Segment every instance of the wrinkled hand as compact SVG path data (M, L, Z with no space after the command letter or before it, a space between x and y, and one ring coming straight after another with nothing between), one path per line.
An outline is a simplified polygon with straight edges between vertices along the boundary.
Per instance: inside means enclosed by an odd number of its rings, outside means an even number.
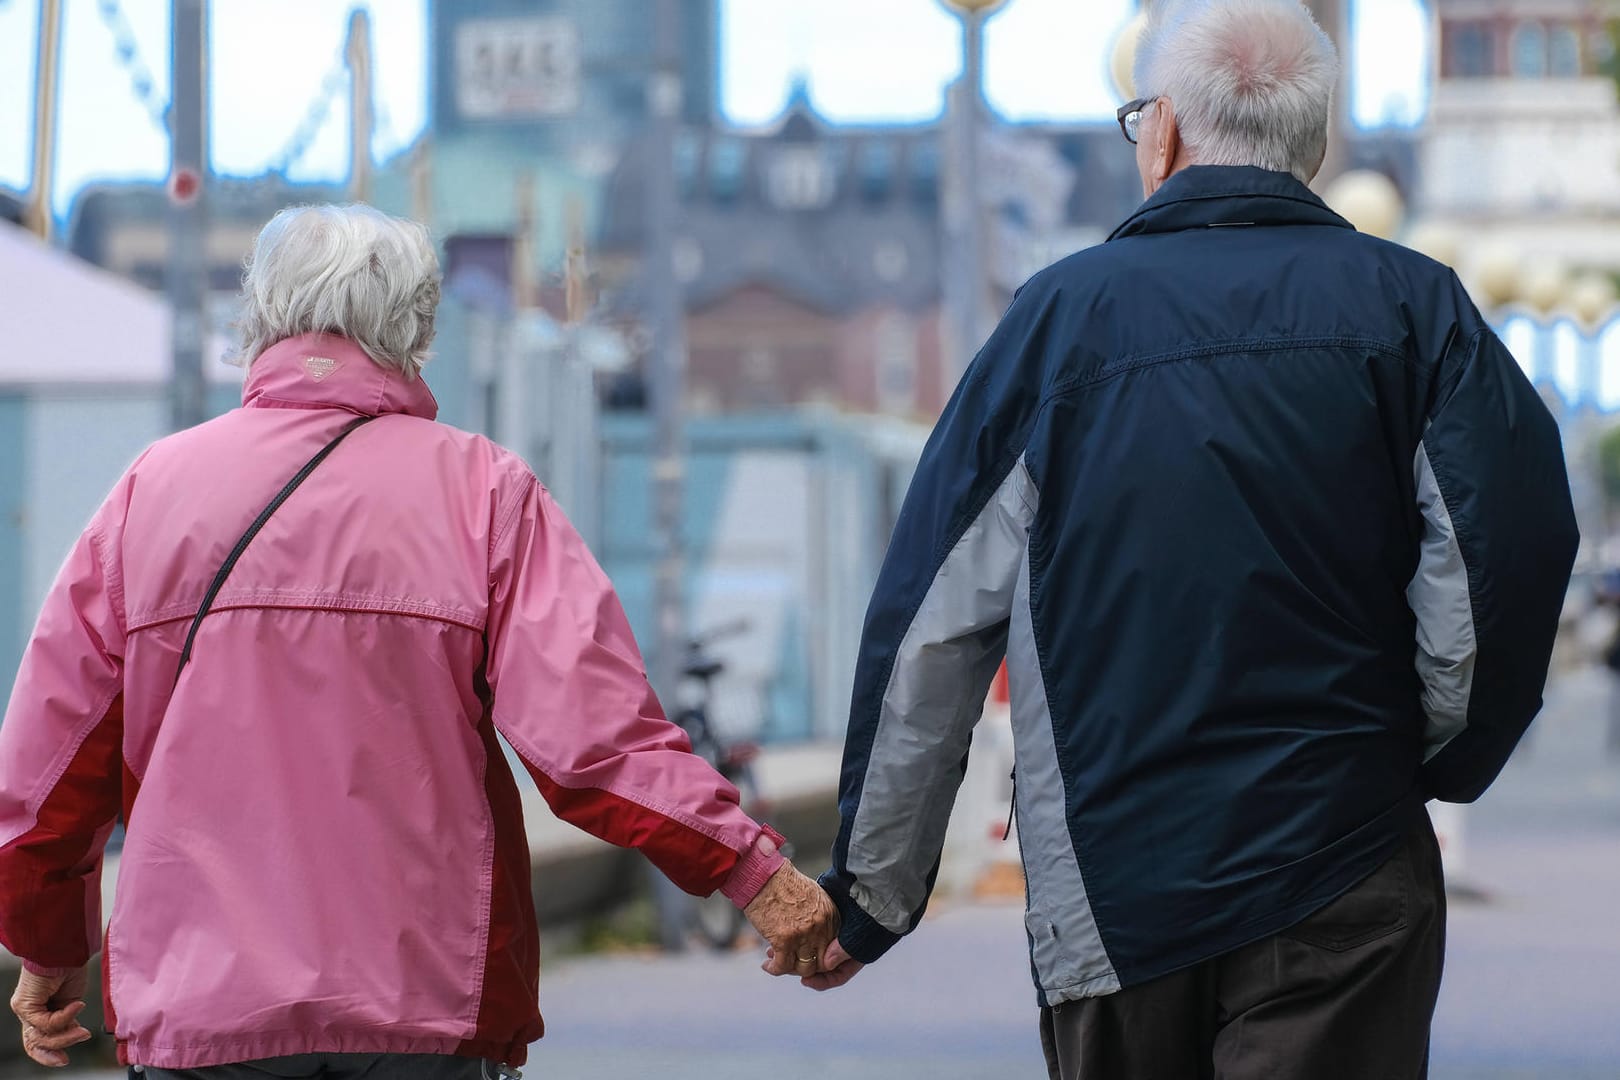
M822 950L836 939L840 921L836 906L819 885L785 862L745 910L744 914L770 946L762 969L771 975L810 974L820 969Z
M801 985L820 992L843 986L862 970L865 965L848 956L839 941L833 940L822 953L821 969L817 973L801 978Z
M77 1021L86 1004L83 999L88 983L86 972L82 968L63 976L42 976L24 970L11 1000L11 1007L21 1022L23 1047L28 1056L38 1064L53 1067L65 1067L70 1062L66 1050L91 1038L91 1033Z

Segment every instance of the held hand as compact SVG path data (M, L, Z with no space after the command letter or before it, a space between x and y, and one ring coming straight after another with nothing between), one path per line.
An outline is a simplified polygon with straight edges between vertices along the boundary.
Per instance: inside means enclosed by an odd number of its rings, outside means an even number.
M69 1062L66 1049L91 1039L91 1032L77 1022L86 1005L83 999L87 986L87 974L82 968L62 976L43 976L24 970L11 1000L12 1009L21 1022L23 1047L28 1056L39 1065L64 1068Z
M821 970L815 974L801 978L801 985L820 992L843 986L852 979L863 969L864 965L860 962L850 958L838 941L834 940L823 952Z
M743 912L770 947L762 969L772 975L811 974L820 968L822 949L835 940L839 927L839 915L836 907L819 885L801 873L789 863L785 862Z

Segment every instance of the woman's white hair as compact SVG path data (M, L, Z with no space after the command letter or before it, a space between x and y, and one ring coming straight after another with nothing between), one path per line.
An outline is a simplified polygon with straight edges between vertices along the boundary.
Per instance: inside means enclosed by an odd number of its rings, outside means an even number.
M1289 173L1308 183L1323 159L1339 62L1334 46L1299 0L1157 0L1138 44L1134 74L1138 95L1166 97L1172 102L1179 132L1192 162L1210 165L1248 165Z
M421 224L394 218L366 205L294 207L280 211L261 231L246 262L242 290L240 359L248 365L278 341L310 332L330 333L354 341L375 362L415 379L428 359L440 289L437 256L427 230Z

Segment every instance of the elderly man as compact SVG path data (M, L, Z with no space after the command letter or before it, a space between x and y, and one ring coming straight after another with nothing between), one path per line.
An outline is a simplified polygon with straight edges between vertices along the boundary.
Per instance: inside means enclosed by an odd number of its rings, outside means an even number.
M737 791L701 760L659 709L613 589L546 490L520 459L486 440L434 422L437 405L422 378L439 292L436 257L424 229L360 206L283 211L259 236L244 282L244 408L156 443L121 478L68 557L26 652L0 735L0 939L25 965L13 1002L30 1056L58 1067L88 1034L78 1023L86 962L98 947L100 854L117 818L128 826L104 966L107 1010L122 1060L151 1077L222 1080L276 1077L424 1080L490 1076L485 1064L520 1063L542 1027L537 1007L538 948L521 803L500 740L509 742L557 815L611 842L639 848L679 885L698 895L721 891L748 914L773 947L768 971L809 973L836 929L836 910L815 884L784 863L773 835L739 810Z
M1027 282L963 380L924 453L870 607L854 692L833 868L823 880L844 915L839 940L808 985L831 988L879 957L922 918L981 700L1004 654L1011 682L1017 821L1028 887L1026 923L1053 1078L1409 1078L1423 1075L1443 956L1444 890L1426 800L1473 801L1489 786L1537 710L1577 539L1557 429L1532 388L1447 267L1355 231L1305 187L1323 160L1336 62L1331 44L1294 0L1207 0L1156 5L1136 59L1141 98L1121 112L1147 200L1103 245L1068 258Z

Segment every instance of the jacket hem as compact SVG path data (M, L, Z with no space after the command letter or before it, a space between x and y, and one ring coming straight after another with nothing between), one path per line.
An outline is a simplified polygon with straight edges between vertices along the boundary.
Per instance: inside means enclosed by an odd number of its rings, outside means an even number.
M466 1040L450 1035L414 1035L387 1030L341 1034L329 1033L281 1033L251 1037L226 1037L205 1043L177 1046L158 1045L136 1037L117 1040L118 1063L176 1070L195 1069L291 1055L350 1053L379 1054L430 1054L484 1059L518 1066L526 1061L528 1041L520 1036L512 1040Z
M1167 950L1165 954L1149 960L1115 964L1116 980L1103 981L1093 978L1055 987L1037 984L1041 996L1048 1005L1104 995L1139 985L1203 963L1281 933L1318 911L1355 886L1393 854L1425 810L1421 794L1416 787L1393 806L1345 838L1290 866L1294 868L1343 854L1343 863L1325 887L1307 897L1243 922L1191 949ZM1345 856L1343 848L1352 842L1357 850Z

